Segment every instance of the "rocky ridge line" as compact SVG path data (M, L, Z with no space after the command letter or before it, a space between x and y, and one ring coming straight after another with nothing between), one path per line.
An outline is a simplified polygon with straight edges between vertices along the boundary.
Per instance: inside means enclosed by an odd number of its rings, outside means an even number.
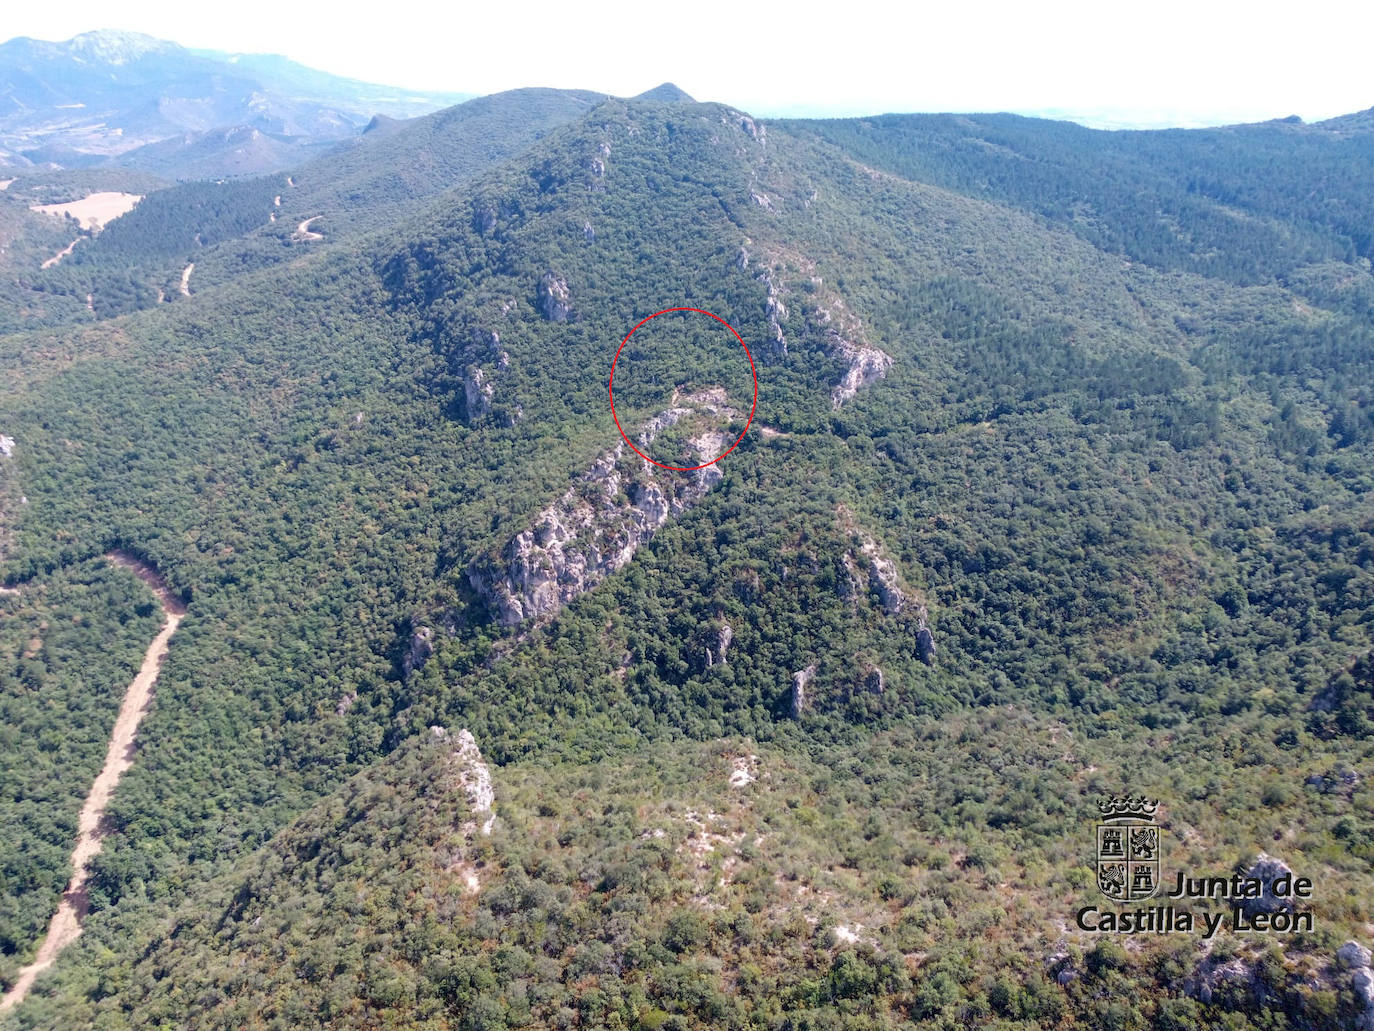
M469 582L491 607L499 624L508 626L553 613L624 566L661 527L699 501L724 475L717 464L686 473L665 470L629 453L623 441L601 455L575 485L535 516L530 527L510 540L497 557L484 556L469 567ZM673 406L648 420L638 436L639 446L646 451L658 433L693 414L707 413L724 422L743 415L726 403L724 391L714 387L685 397L674 394ZM723 431L705 430L689 438L689 450L699 463L709 462L727 447L730 439Z

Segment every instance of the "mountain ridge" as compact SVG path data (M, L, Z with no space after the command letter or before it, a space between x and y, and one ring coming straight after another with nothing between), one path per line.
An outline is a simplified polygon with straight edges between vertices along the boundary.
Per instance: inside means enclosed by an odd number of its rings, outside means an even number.
M14 446L8 579L26 590L113 543L137 545L191 601L97 870L87 931L26 1004L33 1027L79 1021L476 1026L737 1027L939 1025L1337 1027L1354 1019L1350 974L1332 966L1342 937L1360 937L1370 889L1368 741L1371 568L1371 279L1355 235L1362 198L1332 189L1330 212L1303 206L1303 134L1286 125L1093 151L1071 129L985 117L821 125L764 121L729 106L536 94L377 137L356 178L321 157L307 209L292 208L290 183L233 184L253 211L281 212L280 261L225 263L189 297L77 328L0 337L0 389ZM536 619L481 593L470 574L520 542L591 560L544 518L590 491L621 515L636 502L635 478L582 477L618 445L606 393L610 358L630 327L670 303L716 310L751 344L759 379L759 417L709 489L661 522L625 562L575 596L530 593ZM1139 951L1075 929L1073 913L1096 902L1092 803L1124 788L1164 800L1172 865L1207 872L1249 867L1261 847L1322 884L1319 934L1288 939L1139 940ZM739 345L679 328L632 358L647 375L624 394L637 420L719 381ZM496 819L490 839L450 840L473 817L433 756L465 728L489 764ZM463 136L533 100L553 102L549 124L487 152ZM1052 202L1096 174L1092 211L1033 204L1035 181L987 174L1025 165L1046 173ZM10 696L22 705L49 675L24 655L35 612L16 630ZM441 172L406 185L358 231L379 178L425 159ZM1229 144L1194 190L1163 191L1159 169ZM37 877L3 931L22 955L51 877ZM88 246L115 246L120 226L152 228L157 193ZM865 347L891 360L867 383L852 361ZM179 186L163 212L181 232L192 190ZM289 238L334 190L316 227L322 240ZM1142 180L1177 218L1134 206Z

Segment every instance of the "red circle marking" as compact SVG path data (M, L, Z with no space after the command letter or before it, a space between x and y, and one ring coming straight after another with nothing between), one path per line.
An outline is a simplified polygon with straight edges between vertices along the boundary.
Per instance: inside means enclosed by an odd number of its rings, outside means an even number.
M621 436L636 454L655 465L673 471L694 471L705 468L718 462L736 448L747 433L757 408L758 378L752 356L739 333L727 322L710 311L687 307L676 307L658 311L642 320L634 326L621 342L612 363L608 388L613 419ZM615 412L613 388L616 363L625 345L639 328L660 315L676 311L693 312L707 315L723 325L736 337L748 358L753 378L753 405L744 429L731 446L711 461L692 467L673 467L657 461L640 451L624 431Z

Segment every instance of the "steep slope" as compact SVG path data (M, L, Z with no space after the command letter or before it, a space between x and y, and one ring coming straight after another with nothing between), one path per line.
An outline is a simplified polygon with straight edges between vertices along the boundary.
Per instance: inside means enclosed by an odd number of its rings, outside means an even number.
M437 726L468 727L493 766L499 816L504 766L537 785L500 872L549 881L565 916L518 925L522 906L482 879L473 915L400 946L375 913L312 910L299 941L339 941L299 967L311 986L288 1021L325 1020L328 976L369 981L355 1020L478 1022L498 1003L535 1026L606 1020L773 1026L796 1010L819 1022L1014 1019L1096 1026L1185 1020L1332 1026L1343 1005L1327 966L1340 936L1359 934L1369 885L1367 779L1345 766L1364 763L1362 676L1341 677L1370 642L1370 326L1358 264L1303 266L1303 292L1141 266L1026 212L882 170L808 133L780 132L722 105L607 101L378 236L335 244L328 229L286 264L81 333L0 338L1 394L25 494L6 577L26 583L119 542L140 547L192 600L93 887L94 911L80 950L27 1004L41 1026L115 995L116 1023L181 1015L228 1023L290 1004L267 938L205 895L164 932L172 901L239 862L264 864L245 901L312 892L313 846L261 845L344 781ZM1322 878L1321 933L1284 942L1292 970L1248 944L1226 955L1256 972L1256 994L1199 997L1194 944L1147 943L1137 959L1070 929L1074 906L1092 898L1090 801L1125 786L1164 795L1186 862L1212 872L1250 861L1261 847ZM760 394L754 426L711 483L627 464L606 395L610 361L629 329L655 310L704 307L736 327L754 354ZM599 776L615 764L700 822L692 836L751 877L719 901L689 886L683 853L651 854L652 823L616 825L617 860L660 864L675 911L660 928L650 901L575 904L638 878L635 869L558 869L560 850L617 811ZM620 415L631 437L718 387L737 413L742 353L732 337L682 332L629 348L640 378ZM687 782L709 767L717 788L760 774L748 756L806 771L754 817L720 831ZM151 983L172 967L194 984L197 956L235 962L220 933L250 947L261 985L216 972L193 1000ZM792 869L824 870L820 908L853 939L787 922ZM498 916L517 929L529 967L468 966L447 982L443 956L492 953ZM470 886L402 863L408 900ZM431 776L399 759L398 809L414 812ZM700 411L659 429L672 448L692 444ZM735 834L755 830L780 851L758 866ZM640 505L668 475L692 504ZM561 808L574 768L589 779L575 816ZM302 824L328 867L329 816ZM387 863L338 853L355 880ZM378 947L371 975L349 936Z

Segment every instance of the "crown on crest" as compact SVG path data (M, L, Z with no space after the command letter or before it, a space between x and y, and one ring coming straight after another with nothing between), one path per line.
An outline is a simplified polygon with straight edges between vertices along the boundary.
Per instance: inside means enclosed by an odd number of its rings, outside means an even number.
M1138 798L1131 798L1127 797L1119 798L1114 796L1107 799L1099 799L1097 805L1103 817L1136 817L1153 818L1160 803L1156 800L1150 800L1142 796Z

